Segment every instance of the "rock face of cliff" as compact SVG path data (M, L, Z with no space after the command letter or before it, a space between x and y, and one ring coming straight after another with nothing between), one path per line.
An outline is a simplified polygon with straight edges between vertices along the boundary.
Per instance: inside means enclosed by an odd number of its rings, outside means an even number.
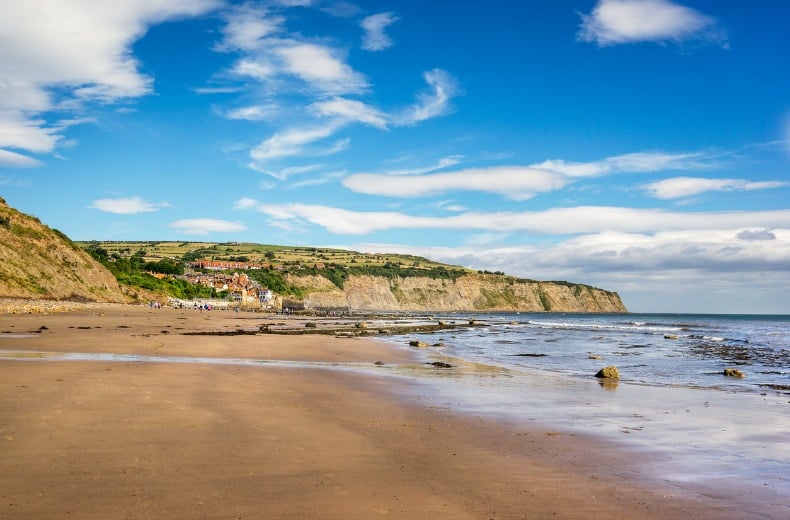
M342 290L322 276L289 277L287 282L299 287L305 292L305 308L343 308L366 311L434 311L569 312L592 313L628 312L617 293L584 285L559 282L543 282L523 280L494 275L469 274L455 279L439 279L424 277L391 278L375 276L352 275L346 280Z
M37 219L11 208L0 197L0 297L103 302L127 302L128 298L122 292L114 276L105 268L61 233L46 226Z

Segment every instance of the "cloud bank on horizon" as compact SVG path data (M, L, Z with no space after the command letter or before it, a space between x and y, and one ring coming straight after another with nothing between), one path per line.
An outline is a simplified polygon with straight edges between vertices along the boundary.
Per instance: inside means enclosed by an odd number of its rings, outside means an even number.
M8 202L79 239L254 241L407 252L480 269L495 269L530 278L579 281L619 291L632 311L790 312L785 294L790 288L790 98L790 73L783 64L790 48L790 7L777 2L748 6L736 1L600 0L477 7L473 3L345 2L322 0L118 0L111 5L97 0L11 0L0 5L0 184Z

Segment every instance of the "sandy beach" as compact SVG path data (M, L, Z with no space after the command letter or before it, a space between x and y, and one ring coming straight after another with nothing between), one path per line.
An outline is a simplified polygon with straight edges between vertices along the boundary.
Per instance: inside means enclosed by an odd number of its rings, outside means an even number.
M418 365L424 361L415 351L368 339L309 336L242 335L234 336L188 335L184 333L257 327L265 319L259 315L109 305L78 312L0 315L0 350L118 355L104 359L58 360L24 353L0 359L0 518L448 518L748 518L721 497L705 497L648 484L637 471L648 456L596 438L566 433L538 424L530 428L427 405L405 387L407 380L376 375L377 365ZM162 362L144 362L126 355L162 357Z

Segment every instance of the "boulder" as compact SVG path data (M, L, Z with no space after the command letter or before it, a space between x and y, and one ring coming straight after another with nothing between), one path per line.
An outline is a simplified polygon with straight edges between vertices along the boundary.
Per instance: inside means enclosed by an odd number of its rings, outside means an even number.
M607 366L598 371L595 377L603 379L620 379L619 369L615 366Z
M355 327L359 329L367 329L368 327L368 325L365 321L356 323Z
M679 337L678 335L671 334L667 334L663 336L666 339L676 340L680 338Z
M316 328L317 326L315 322L307 322L305 325L306 328Z
M745 374L743 372L736 368L725 368L723 372L724 377L725 376L739 378L745 378Z
M431 365L437 368L453 368L453 365L450 364L445 362L435 361L437 362L430 362L425 364L430 365Z
M421 341L417 340L413 340L409 342L409 346L420 348L428 348L430 345L428 343Z

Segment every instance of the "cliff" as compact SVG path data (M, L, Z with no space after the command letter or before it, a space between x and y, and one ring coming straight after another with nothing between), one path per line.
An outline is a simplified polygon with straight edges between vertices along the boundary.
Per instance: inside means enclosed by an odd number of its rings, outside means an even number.
M71 242L65 235L44 225L37 219L11 208L0 197L0 297L101 302L128 302L113 275L84 251Z
M541 282L496 275L469 274L453 279L441 279L425 277L403 277L389 278L381 276L350 275L341 289L320 275L302 276L289 275L286 282L302 289L306 308L347 308L352 310L413 311L463 311L578 312L583 313L628 312L618 294L585 285L560 282Z

